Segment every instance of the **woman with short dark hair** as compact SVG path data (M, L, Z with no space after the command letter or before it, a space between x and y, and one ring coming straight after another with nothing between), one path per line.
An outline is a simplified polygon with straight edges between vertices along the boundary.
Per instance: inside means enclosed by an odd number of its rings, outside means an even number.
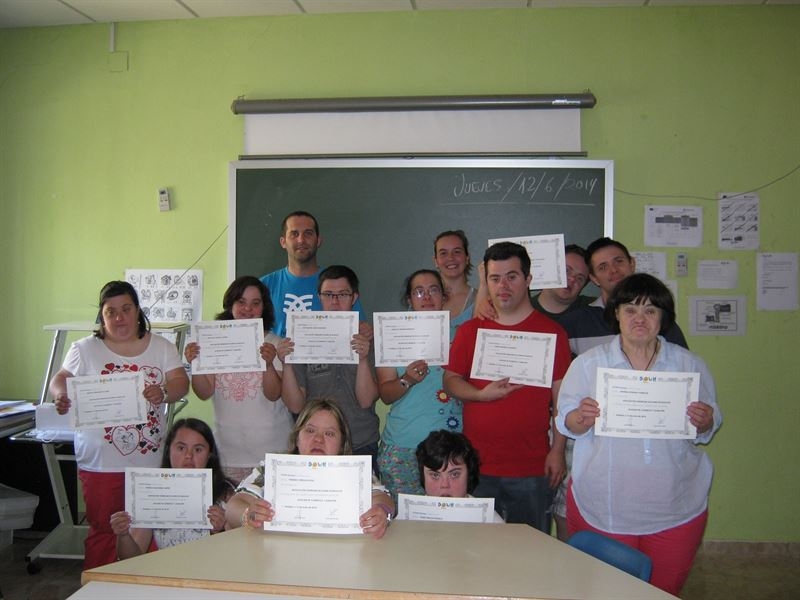
M722 416L717 404L714 381L703 360L682 347L667 341L661 335L674 321L674 303L670 292L662 282L649 274L632 274L616 285L606 306L606 316L612 319L619 334L609 342L579 355L572 363L561 384L556 421L559 432L575 439L572 472L572 483L567 495L567 521L570 534L586 529L617 539L647 554L653 561L652 584L675 595L679 593L687 577L703 534L707 518L707 502L713 471L710 459L696 445L708 443L721 424ZM602 416L595 394L599 368L621 369L645 372L699 373L699 401L687 404L683 426L690 432L689 423L697 430L694 439L677 439L631 432L627 438L596 434L595 424Z

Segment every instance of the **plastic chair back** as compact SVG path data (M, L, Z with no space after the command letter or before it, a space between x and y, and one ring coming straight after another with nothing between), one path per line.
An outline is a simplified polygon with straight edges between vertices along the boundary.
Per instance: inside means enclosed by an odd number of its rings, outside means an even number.
M568 544L596 558L649 583L652 568L651 559L645 554L638 550L613 539L592 531L585 530L576 533L570 537Z

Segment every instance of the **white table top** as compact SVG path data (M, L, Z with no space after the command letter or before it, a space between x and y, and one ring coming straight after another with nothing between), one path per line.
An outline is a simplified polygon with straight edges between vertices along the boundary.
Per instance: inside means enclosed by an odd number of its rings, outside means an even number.
M102 581L248 592L377 600L407 598L510 598L573 599L606 598L643 600L674 597L527 526L521 525L396 521L382 541L366 536L307 535L239 529L84 572L82 582Z
M67 600L140 600L147 598L163 600L320 600L320 597L279 595L212 590L196 589L123 583L116 583L93 581L85 585L74 594L69 596Z

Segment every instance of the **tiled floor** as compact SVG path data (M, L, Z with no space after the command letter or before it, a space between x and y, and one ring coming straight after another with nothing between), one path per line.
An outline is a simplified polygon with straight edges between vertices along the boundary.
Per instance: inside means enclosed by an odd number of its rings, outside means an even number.
M83 560L40 559L39 564L41 571L32 575L27 572L28 564L24 558L34 548L43 534L26 531L15 532L14 543L0 550L0 588L2 600L63 600L79 589Z
M682 594L684 600L729 600L733 599L760 600L779 600L800 598L800 555L797 550L800 544L782 545L777 552L772 548L752 548L759 545L749 545L743 550L740 544L732 553L728 547L720 548L720 543L707 547L699 553L693 570ZM30 536L29 532L18 532L13 545L0 549L0 587L2 600L62 600L76 591L80 587L81 560L40 559L41 572L33 575L28 574L25 556L37 543L37 539L22 539Z

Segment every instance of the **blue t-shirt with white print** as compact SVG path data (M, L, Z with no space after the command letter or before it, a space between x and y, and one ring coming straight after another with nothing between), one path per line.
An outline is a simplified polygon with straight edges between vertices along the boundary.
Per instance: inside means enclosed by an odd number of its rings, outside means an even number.
M275 314L275 321L272 331L281 337L286 337L286 313L292 311L323 310L317 292L320 269L315 274L304 277L295 276L288 271L288 266L265 275L260 280L268 287ZM365 319L359 298L352 309L359 312L361 321Z

